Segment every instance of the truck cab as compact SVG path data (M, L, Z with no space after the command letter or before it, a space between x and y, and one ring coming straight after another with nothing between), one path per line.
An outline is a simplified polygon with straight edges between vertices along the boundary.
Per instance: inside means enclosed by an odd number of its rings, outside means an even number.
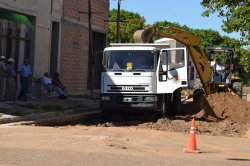
M105 48L103 58L103 71L101 75L101 90L100 105L102 109L107 112L109 110L132 110L136 109L145 110L159 110L165 113L170 103L177 99L173 96L178 96L178 102L180 102L180 88L188 86L187 69L187 59L186 48L161 48L154 46L154 44L143 46L134 44L133 46L117 46Z

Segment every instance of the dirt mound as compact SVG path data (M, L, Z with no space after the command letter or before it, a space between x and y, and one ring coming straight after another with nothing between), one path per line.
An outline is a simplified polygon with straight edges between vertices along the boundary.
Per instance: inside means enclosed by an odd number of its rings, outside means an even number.
M189 103L185 104L183 104L182 109L182 114L180 115L187 115L200 119L205 119L209 121L218 121L227 119L233 122L246 124L250 123L250 102L243 100L239 97L230 93L217 93L209 95L207 97L201 96L199 99Z
M218 120L222 120L227 119L234 122L238 123L242 123L246 124L250 123L250 103L244 100L243 101L240 97L230 94L232 93L215 93L217 94L213 94L206 97L206 101L204 102L204 106L203 110L202 110L195 115L198 117L203 117L201 116L217 118Z
M249 128L249 126L245 125L240 125L236 123L226 120L217 122L213 122L201 121L197 120L196 123L196 131L198 134L213 135L219 136L240 137L245 136L246 132ZM160 119L156 122L143 123L137 126L140 128L144 128L157 130L174 132L189 133L190 131L191 119L187 118L187 119L182 118L184 117L178 117L180 118L172 119L164 118Z
M250 103L246 101L242 100L237 96L233 95L230 93L218 93L207 96L206 99L203 95L200 99L193 102L187 102L182 105L182 113L179 115L174 117L160 118L162 119L155 118L151 120L145 121L137 121L113 122L100 125L105 127L124 126L135 126L141 128L160 130L166 131L188 133L190 128L192 118L196 119L197 134L216 135L235 137L235 136L244 137L250 126Z

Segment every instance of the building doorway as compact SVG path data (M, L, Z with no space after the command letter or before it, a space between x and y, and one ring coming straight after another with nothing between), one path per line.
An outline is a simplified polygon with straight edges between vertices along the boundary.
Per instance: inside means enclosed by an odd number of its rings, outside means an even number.
M101 86L101 79L102 63L103 51L106 46L106 34L103 34L98 32L94 32L92 33L93 41L93 58L94 64L92 72L92 76L93 82L92 80L93 85L93 89L98 90L100 90Z
M59 23L57 22L52 22L52 27L51 44L51 48L50 65L50 76L53 76L54 73L57 72L58 62L58 53L59 37Z

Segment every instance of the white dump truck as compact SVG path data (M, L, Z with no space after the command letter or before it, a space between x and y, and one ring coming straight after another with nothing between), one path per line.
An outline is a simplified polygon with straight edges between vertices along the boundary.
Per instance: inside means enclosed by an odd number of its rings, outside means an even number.
M110 47L105 48L103 58L103 66L104 70L101 75L101 90L100 105L104 115L109 116L110 111L129 110L137 109L146 110L158 110L165 114L176 114L180 110L181 94L181 89L188 86L188 78L187 71L188 61L186 47L176 48L169 48L169 45L165 44L143 44L138 43L134 44L114 44Z

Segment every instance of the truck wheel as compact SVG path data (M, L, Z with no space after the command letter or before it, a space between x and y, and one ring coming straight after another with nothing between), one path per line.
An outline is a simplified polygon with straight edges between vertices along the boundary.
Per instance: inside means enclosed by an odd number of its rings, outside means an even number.
M174 116L180 113L181 111L181 92L179 89L177 90L173 93L173 100L170 104L170 109L168 113L170 116Z
M110 110L103 109L101 112L102 116L102 120L105 122L108 122L112 120L112 111Z
M159 110L164 118L166 115L166 100L164 94L163 96L162 94L161 99L159 107L160 105Z
M233 82L232 87L232 88L237 95L241 97L242 95L242 82Z

